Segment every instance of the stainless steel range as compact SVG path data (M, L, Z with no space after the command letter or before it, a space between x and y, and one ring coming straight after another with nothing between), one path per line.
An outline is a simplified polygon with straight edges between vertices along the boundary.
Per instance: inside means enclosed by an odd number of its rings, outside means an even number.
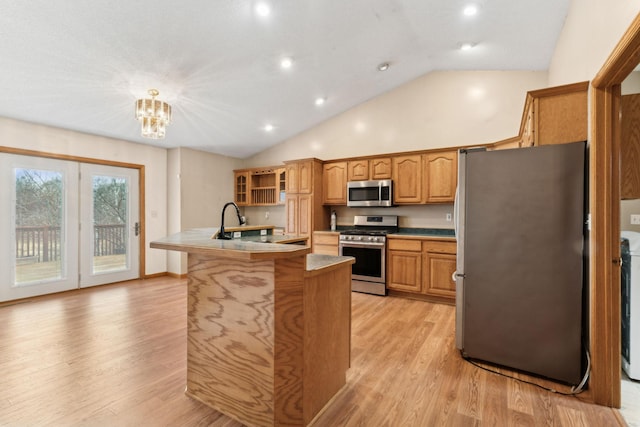
M398 216L379 215L375 216L354 216L354 228L340 231L339 254L354 257L356 261L352 266L352 290L355 291L379 295L386 295L386 234L397 232L398 228Z

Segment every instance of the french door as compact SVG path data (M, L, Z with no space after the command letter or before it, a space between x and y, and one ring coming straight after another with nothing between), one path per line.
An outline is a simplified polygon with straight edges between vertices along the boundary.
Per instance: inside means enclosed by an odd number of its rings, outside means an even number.
M138 171L134 169L82 163L80 167L80 274L80 287L92 286L137 278L139 274L139 246L138 238L140 230L139 220L138 185Z
M138 215L138 173L136 169L121 168L68 161L2 153L0 157L0 301L5 301L136 278L139 274Z

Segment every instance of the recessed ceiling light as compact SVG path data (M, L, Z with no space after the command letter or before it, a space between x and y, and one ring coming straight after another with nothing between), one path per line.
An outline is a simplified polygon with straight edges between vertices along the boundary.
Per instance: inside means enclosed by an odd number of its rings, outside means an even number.
M281 68L286 69L288 69L292 67L293 61L291 58L287 57L281 59L280 64Z
M270 15L271 11L271 10L268 4L263 2L260 2L255 5L254 11L255 9L256 14L262 17L266 17Z
M478 10L477 6L475 5L467 5L463 10L463 14L466 16L473 16L477 14Z
M377 66L378 71L386 71L390 67L390 63L388 62L383 62Z
M273 131L276 128L271 124L266 124L263 128L264 131L269 132Z
M316 106L320 106L324 104L326 100L325 98L321 97L317 98L316 97L315 104Z
M460 50L467 51L465 50L469 50L474 47L474 45L470 43L465 43L460 46Z

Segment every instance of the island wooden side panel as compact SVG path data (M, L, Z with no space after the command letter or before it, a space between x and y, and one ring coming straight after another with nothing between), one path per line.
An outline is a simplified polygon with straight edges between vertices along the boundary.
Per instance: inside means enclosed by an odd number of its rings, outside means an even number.
M303 396L305 425L311 422L327 403L346 383L346 372L350 365L351 315L351 264L347 263L339 268L315 275L306 278L304 300L304 385Z
M189 252L188 261L188 301L187 394L247 425L274 426L274 260L253 260L212 257Z
M276 425L303 425L303 402L302 398L303 390L304 358L303 348L304 318L303 305L305 256L296 257L275 261L275 277L276 281L275 298L275 367L274 389L275 397L274 405Z

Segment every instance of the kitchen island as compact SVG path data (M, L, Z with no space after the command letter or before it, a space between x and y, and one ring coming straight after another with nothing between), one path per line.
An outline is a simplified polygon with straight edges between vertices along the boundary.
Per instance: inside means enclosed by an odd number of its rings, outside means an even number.
M216 229L198 229L183 232L152 242L151 248L188 252L187 375L186 394L247 425L308 425L346 382L346 372L350 363L351 293L351 266L354 258L309 254L310 247L250 241L210 239Z

